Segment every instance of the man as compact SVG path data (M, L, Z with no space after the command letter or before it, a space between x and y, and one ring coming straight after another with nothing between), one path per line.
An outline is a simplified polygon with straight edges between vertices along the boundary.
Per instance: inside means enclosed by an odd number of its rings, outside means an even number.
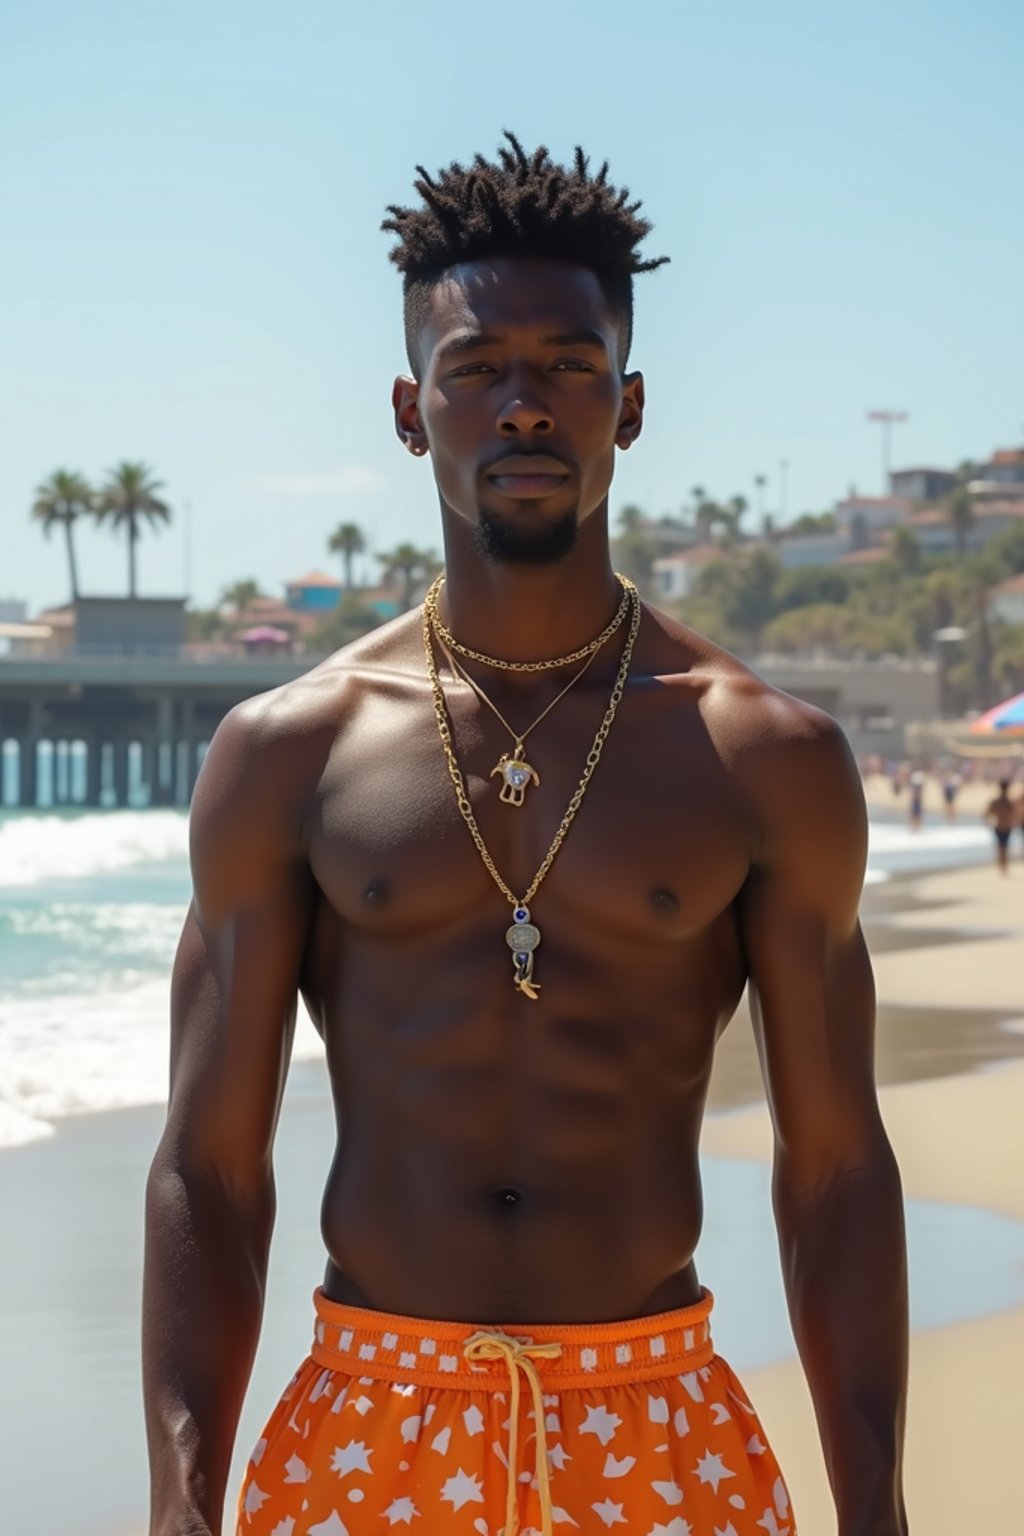
M995 841L996 866L1003 875L1008 875L1008 853L1011 834L1018 819L1019 811L1018 805L1010 795L1011 779L1005 778L999 781L999 793L989 803L984 814L984 820L992 828Z
M650 226L579 150L569 170L509 139L496 159L418 179L419 208L393 208L411 373L394 383L395 428L408 452L430 458L442 510L446 577L417 611L347 647L298 681L236 707L216 731L196 789L190 829L194 890L173 974L172 1087L168 1123L149 1178L144 1371L153 1480L152 1536L217 1533L232 1443L259 1331L274 1207L271 1152L300 990L325 1043L341 1134L322 1209L328 1259L310 1349L255 1447L238 1503L237 1531L257 1536L363 1536L400 1524L427 1533L625 1532L637 1536L791 1536L797 1529L784 1481L745 1390L710 1341L711 1300L691 1261L701 1227L698 1140L714 1049L747 983L776 1139L774 1201L793 1328L814 1400L842 1536L895 1536L908 1530L901 1486L907 1358L906 1266L900 1178L878 1112L873 1075L873 980L857 916L867 843L863 797L848 744L829 716L771 688L730 654L640 601L611 571L606 514L616 453L633 445L644 421L644 379L628 369L633 274L659 265L636 251Z

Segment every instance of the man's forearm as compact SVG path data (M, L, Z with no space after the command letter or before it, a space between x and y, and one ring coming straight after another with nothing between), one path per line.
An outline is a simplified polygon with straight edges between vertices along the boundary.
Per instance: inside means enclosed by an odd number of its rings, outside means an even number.
M272 1182L246 1200L230 1194L210 1176L184 1172L171 1159L158 1154L147 1184L146 1245L143 1304L143 1377L151 1478L150 1536L219 1536L225 1492L237 1424L259 1336L274 1203Z
M828 1474L837 1510L839 1536L904 1536L908 1529L902 1486L902 1465L908 1366L908 1311L905 1231L900 1177L891 1148L884 1138L867 1165L836 1177L824 1190L800 1191L787 1177L783 1160L776 1163L773 1192L791 1321L816 1412Z

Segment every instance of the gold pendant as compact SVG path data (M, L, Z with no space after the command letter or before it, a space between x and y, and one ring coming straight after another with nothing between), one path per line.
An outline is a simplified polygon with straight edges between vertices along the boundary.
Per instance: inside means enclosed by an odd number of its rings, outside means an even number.
M532 980L534 952L541 942L540 930L530 922L529 909L521 905L514 909L514 924L506 931L506 941L513 953L515 987L531 1000L536 1000L541 986Z
M525 792L531 782L539 786L540 780L536 770L525 760L522 744L517 744L515 754L510 758L507 753L503 753L498 763L492 770L490 776L502 775L503 783L499 798L504 803L519 807L524 803Z

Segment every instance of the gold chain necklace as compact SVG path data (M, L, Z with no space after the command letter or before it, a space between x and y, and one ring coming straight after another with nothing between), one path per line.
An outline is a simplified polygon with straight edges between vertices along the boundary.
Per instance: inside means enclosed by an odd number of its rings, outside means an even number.
M440 643L454 672L461 676L483 702L489 707L516 742L511 756L505 751L489 777L500 775L503 781L499 798L504 803L519 807L523 805L526 790L531 783L539 785L540 777L537 771L527 760L525 754L525 739L585 673L598 653L594 650L579 670L533 722L523 732L516 732L484 691L438 637Z
M430 586L424 600L424 612L428 615L437 634L447 648L466 658L477 661L493 668L513 671L532 672L556 669L582 660L597 651L617 630L625 617L629 604L631 583L619 573L614 574L622 589L622 596L617 610L611 621L599 635L585 646L562 657L536 662L511 662L485 655L459 643L441 620L437 604L446 576L442 571Z
M529 905L549 870L568 832L602 752L624 690L642 612L638 590L627 578L620 577L632 608L629 632L607 709L587 756L585 768L551 844L522 899L517 898L498 871L487 849L473 812L463 776L454 751L450 721L434 655L430 614L425 605L423 616L423 635L426 661L439 733L460 811L486 868L499 888L512 905L514 922L506 931L506 941L513 954L515 988L531 999L536 1000L540 985L532 981L534 952L542 940L540 931L530 920Z

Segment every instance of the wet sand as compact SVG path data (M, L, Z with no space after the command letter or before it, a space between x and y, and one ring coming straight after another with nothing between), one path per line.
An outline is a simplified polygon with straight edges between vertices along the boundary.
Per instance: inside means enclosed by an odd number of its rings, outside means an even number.
M1024 1012L1024 868L1018 865L1005 879L988 866L898 881L864 903L865 929L889 923L897 936L872 943L879 1006L878 1074L883 1117L901 1168L905 1195L997 1211L1024 1223L1024 1035L1018 1032ZM1021 1375L1024 1370L1024 1274L1020 1276L1022 1305L996 1316L912 1335L905 1483L911 1531L917 1536L985 1536L1018 1528L1024 1503L1024 1466L1020 1457ZM800 1365L796 1361L747 1374L746 1383L785 1471L803 1536L835 1536L836 1522L810 1398ZM701 1150L714 1156L771 1159L772 1132L764 1104L706 1122Z

